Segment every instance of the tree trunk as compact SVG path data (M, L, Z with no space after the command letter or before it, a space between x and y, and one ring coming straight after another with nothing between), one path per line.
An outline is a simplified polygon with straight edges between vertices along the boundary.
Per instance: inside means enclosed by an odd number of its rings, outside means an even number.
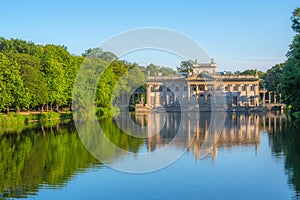
M56 106L55 111L58 112L59 112L59 103L56 103Z
M41 126L41 127L43 135L45 135L46 131L45 133L44 125Z
M59 126L59 123L56 123L56 130L58 134L60 130Z

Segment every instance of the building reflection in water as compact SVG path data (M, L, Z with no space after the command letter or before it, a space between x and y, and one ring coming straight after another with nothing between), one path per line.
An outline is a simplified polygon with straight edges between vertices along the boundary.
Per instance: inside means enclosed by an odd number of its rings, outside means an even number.
M202 144L208 136L209 126L217 123L211 116L211 112L175 112L173 113L153 113L142 115L132 115L133 121L125 117L122 121L122 116L119 120L118 124L123 130L132 126L132 123L144 127L147 135L146 144L147 142L147 150L151 152L163 147L171 142L178 132L180 134L185 133L182 139L172 143L178 148L183 148L189 146L188 151L193 152L196 160L199 160ZM218 148L231 148L235 146L253 146L257 153L260 140L259 135L261 131L272 132L273 129L282 129L282 125L286 119L286 115L277 115L274 113L255 113L249 114L240 112L234 113L226 112L225 122L221 134L216 133L214 136L215 144L211 149L210 154L213 160L218 156ZM182 127L180 127L180 121L183 121ZM182 131L177 131L181 128Z

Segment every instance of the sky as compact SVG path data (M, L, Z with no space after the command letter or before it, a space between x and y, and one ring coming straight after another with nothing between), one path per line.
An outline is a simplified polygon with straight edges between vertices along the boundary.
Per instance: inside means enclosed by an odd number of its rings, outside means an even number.
M0 36L7 38L17 38L34 42L40 44L57 44L66 46L71 53L79 55L89 48L95 47L115 35L134 29L146 27L153 27L164 28L176 31L192 39L204 48L210 57L214 58L218 65L220 71L233 71L258 68L257 69L264 71L276 64L284 61L290 44L295 34L292 30L290 18L294 9L300 6L300 0L228 0L162 1L158 0L144 1L120 1L80 0L22 1L1 1L0 24ZM152 63L174 67L179 65L180 59L173 55L166 55L160 52L156 54L150 51L132 53L123 57L127 60L137 62L143 65Z

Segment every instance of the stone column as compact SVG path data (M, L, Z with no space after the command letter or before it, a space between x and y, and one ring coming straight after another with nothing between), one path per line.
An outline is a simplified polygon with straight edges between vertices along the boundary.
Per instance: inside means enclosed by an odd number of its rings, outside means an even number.
M263 92L263 105L265 108L265 92Z
M276 100L277 96L275 91L274 93L274 102L276 105L277 102L277 98Z
M248 97L249 92L248 88L249 90L248 84L245 84L246 98L245 106L248 106Z
M130 97L132 97L128 94L126 94L126 103L124 104L128 105L132 102L130 102Z
M282 95L283 94L279 93L279 103L282 103Z
M183 93L183 89L181 83L179 86L179 93L178 100L179 98L179 102L182 106L182 102L183 98L182 99Z
M191 90L189 83L187 86L188 94L187 93L188 100L188 104L190 104Z
M122 104L125 105L127 101L127 95L125 94L123 94L122 99Z
M173 105L175 97L174 89L173 85L169 85L171 86L169 87L172 92L171 91L170 101L170 105L172 103Z
M150 96L151 92L151 85L149 84L147 84L147 92L146 97L147 95L147 101L146 99L147 103L147 106L150 107L151 105L151 94Z
M165 85L163 88L163 101L165 102L164 105L165 103L164 107L167 103L167 88Z
M259 106L259 100L258 96L259 96L258 86L256 83L254 86L254 104L255 106Z
M160 94L159 89L159 85L156 85L155 88L155 106L160 106L160 102L159 99L160 101L159 96L159 92Z

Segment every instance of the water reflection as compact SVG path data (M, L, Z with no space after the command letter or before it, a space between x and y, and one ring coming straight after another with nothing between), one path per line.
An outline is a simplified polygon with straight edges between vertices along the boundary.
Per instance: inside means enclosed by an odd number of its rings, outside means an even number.
M295 199L300 199L300 129L297 129L291 125L287 119L277 115L272 117L266 117L265 123L263 123L263 127L267 130L269 134L269 138L271 145L272 151L275 158L280 158L284 157L285 163L285 171L288 177L288 180L291 185L294 186L296 192Z
M52 187L50 188L62 187L71 180L74 175L83 173L89 168L102 166L85 148L82 143L77 134L74 124L71 122L66 124L56 124L48 126L26 128L21 131L6 133L10 129L6 129L0 135L0 197L24 197L37 194L41 187ZM115 145L130 152L153 152L169 144L173 145L177 148L190 144L188 150L193 153L197 162L200 159L205 142L209 136L210 124L219 123L211 117L211 113L167 113L163 121L161 113L154 113L150 115L133 115L134 124L144 127L148 136L146 139L133 137L123 133L120 129L130 129L133 123L127 118L118 118L118 124L120 128L116 126L116 122L112 119L102 120L100 124L106 135ZM215 145L210 149L210 155L213 160L217 158L219 149L248 146L253 147L253 151L260 151L260 135L263 131L269 134L269 143L273 153L272 156L276 159L284 159L286 172L289 182L295 189L296 193L295 198L299 198L300 186L300 131L292 127L285 115L273 113L259 114L231 113L227 113L221 135L215 134L211 139ZM179 129L182 128L182 133L186 136L171 143ZM114 156L114 149L112 149L105 156L112 159ZM183 118L184 124L180 127L181 118ZM126 155L119 155L121 158L126 159ZM155 123L155 128L148 123ZM233 156L235 152L228 152Z
M285 161L285 169L291 185L295 187L296 192L295 197L296 199L300 197L300 130L292 126L292 124L284 114L273 112L267 113L248 114L242 113L227 113L225 123L220 137L215 138L216 143L210 152L212 160L216 159L218 152L218 148L231 148L235 146L253 146L255 151L259 151L260 135L261 132L267 132L269 135L269 140L272 150L274 158L280 158L284 157ZM206 138L209 131L209 123L217 123L211 120L211 113L194 113L169 113L166 121L162 127L155 127L161 132L153 134L154 130L148 129L148 135L153 137L148 137L146 141L148 151L153 151L169 143L177 132L180 122L179 117L185 117L183 128L188 135L193 135L196 137L188 137L183 139L193 140L187 151L193 151L196 161L198 160L202 145ZM134 115L135 122L141 126L145 126L149 123L150 115ZM157 120L156 124L160 126L161 117L161 113L156 113L151 117ZM125 120L118 124L123 128L128 127L132 124ZM189 141L182 141L175 145L185 145L185 143L189 143ZM191 118L196 119L197 123L192 123L189 119ZM192 117L189 115L197 115Z
M0 198L11 197L18 198L36 194L41 186L46 187L54 188L63 186L71 179L74 174L83 172L92 166L98 166L100 163L86 151L80 140L72 123L66 124L57 124L48 127L43 126L23 130L20 134L7 133L0 136Z
M201 153L201 149L203 146L203 142L207 140L212 127L220 122L213 118L210 112L205 112L201 113L195 112L191 113L169 113L165 114L157 113L152 113L149 115L137 115L133 116L135 122L141 126L149 125L150 119L155 119L155 126L148 126L147 132L149 136L146 141L148 151L153 151L170 143L178 132L180 125L187 137L182 137L182 140L173 144L179 147L187 144L191 144L188 149L190 151L194 151L195 159L198 160ZM265 129L259 125L260 123L266 121L266 119L269 115L250 114L240 113L227 113L226 116L224 126L220 135L217 130L213 130L216 132L211 139L215 145L211 147L210 152L212 159L216 158L219 147L226 148L239 145L253 145L257 151L259 143L259 132ZM132 121L125 117L124 117L123 121L120 117L118 124L122 129L131 129ZM164 124L160 123L162 120L162 115L167 115ZM184 118L183 124L180 124L180 118Z

